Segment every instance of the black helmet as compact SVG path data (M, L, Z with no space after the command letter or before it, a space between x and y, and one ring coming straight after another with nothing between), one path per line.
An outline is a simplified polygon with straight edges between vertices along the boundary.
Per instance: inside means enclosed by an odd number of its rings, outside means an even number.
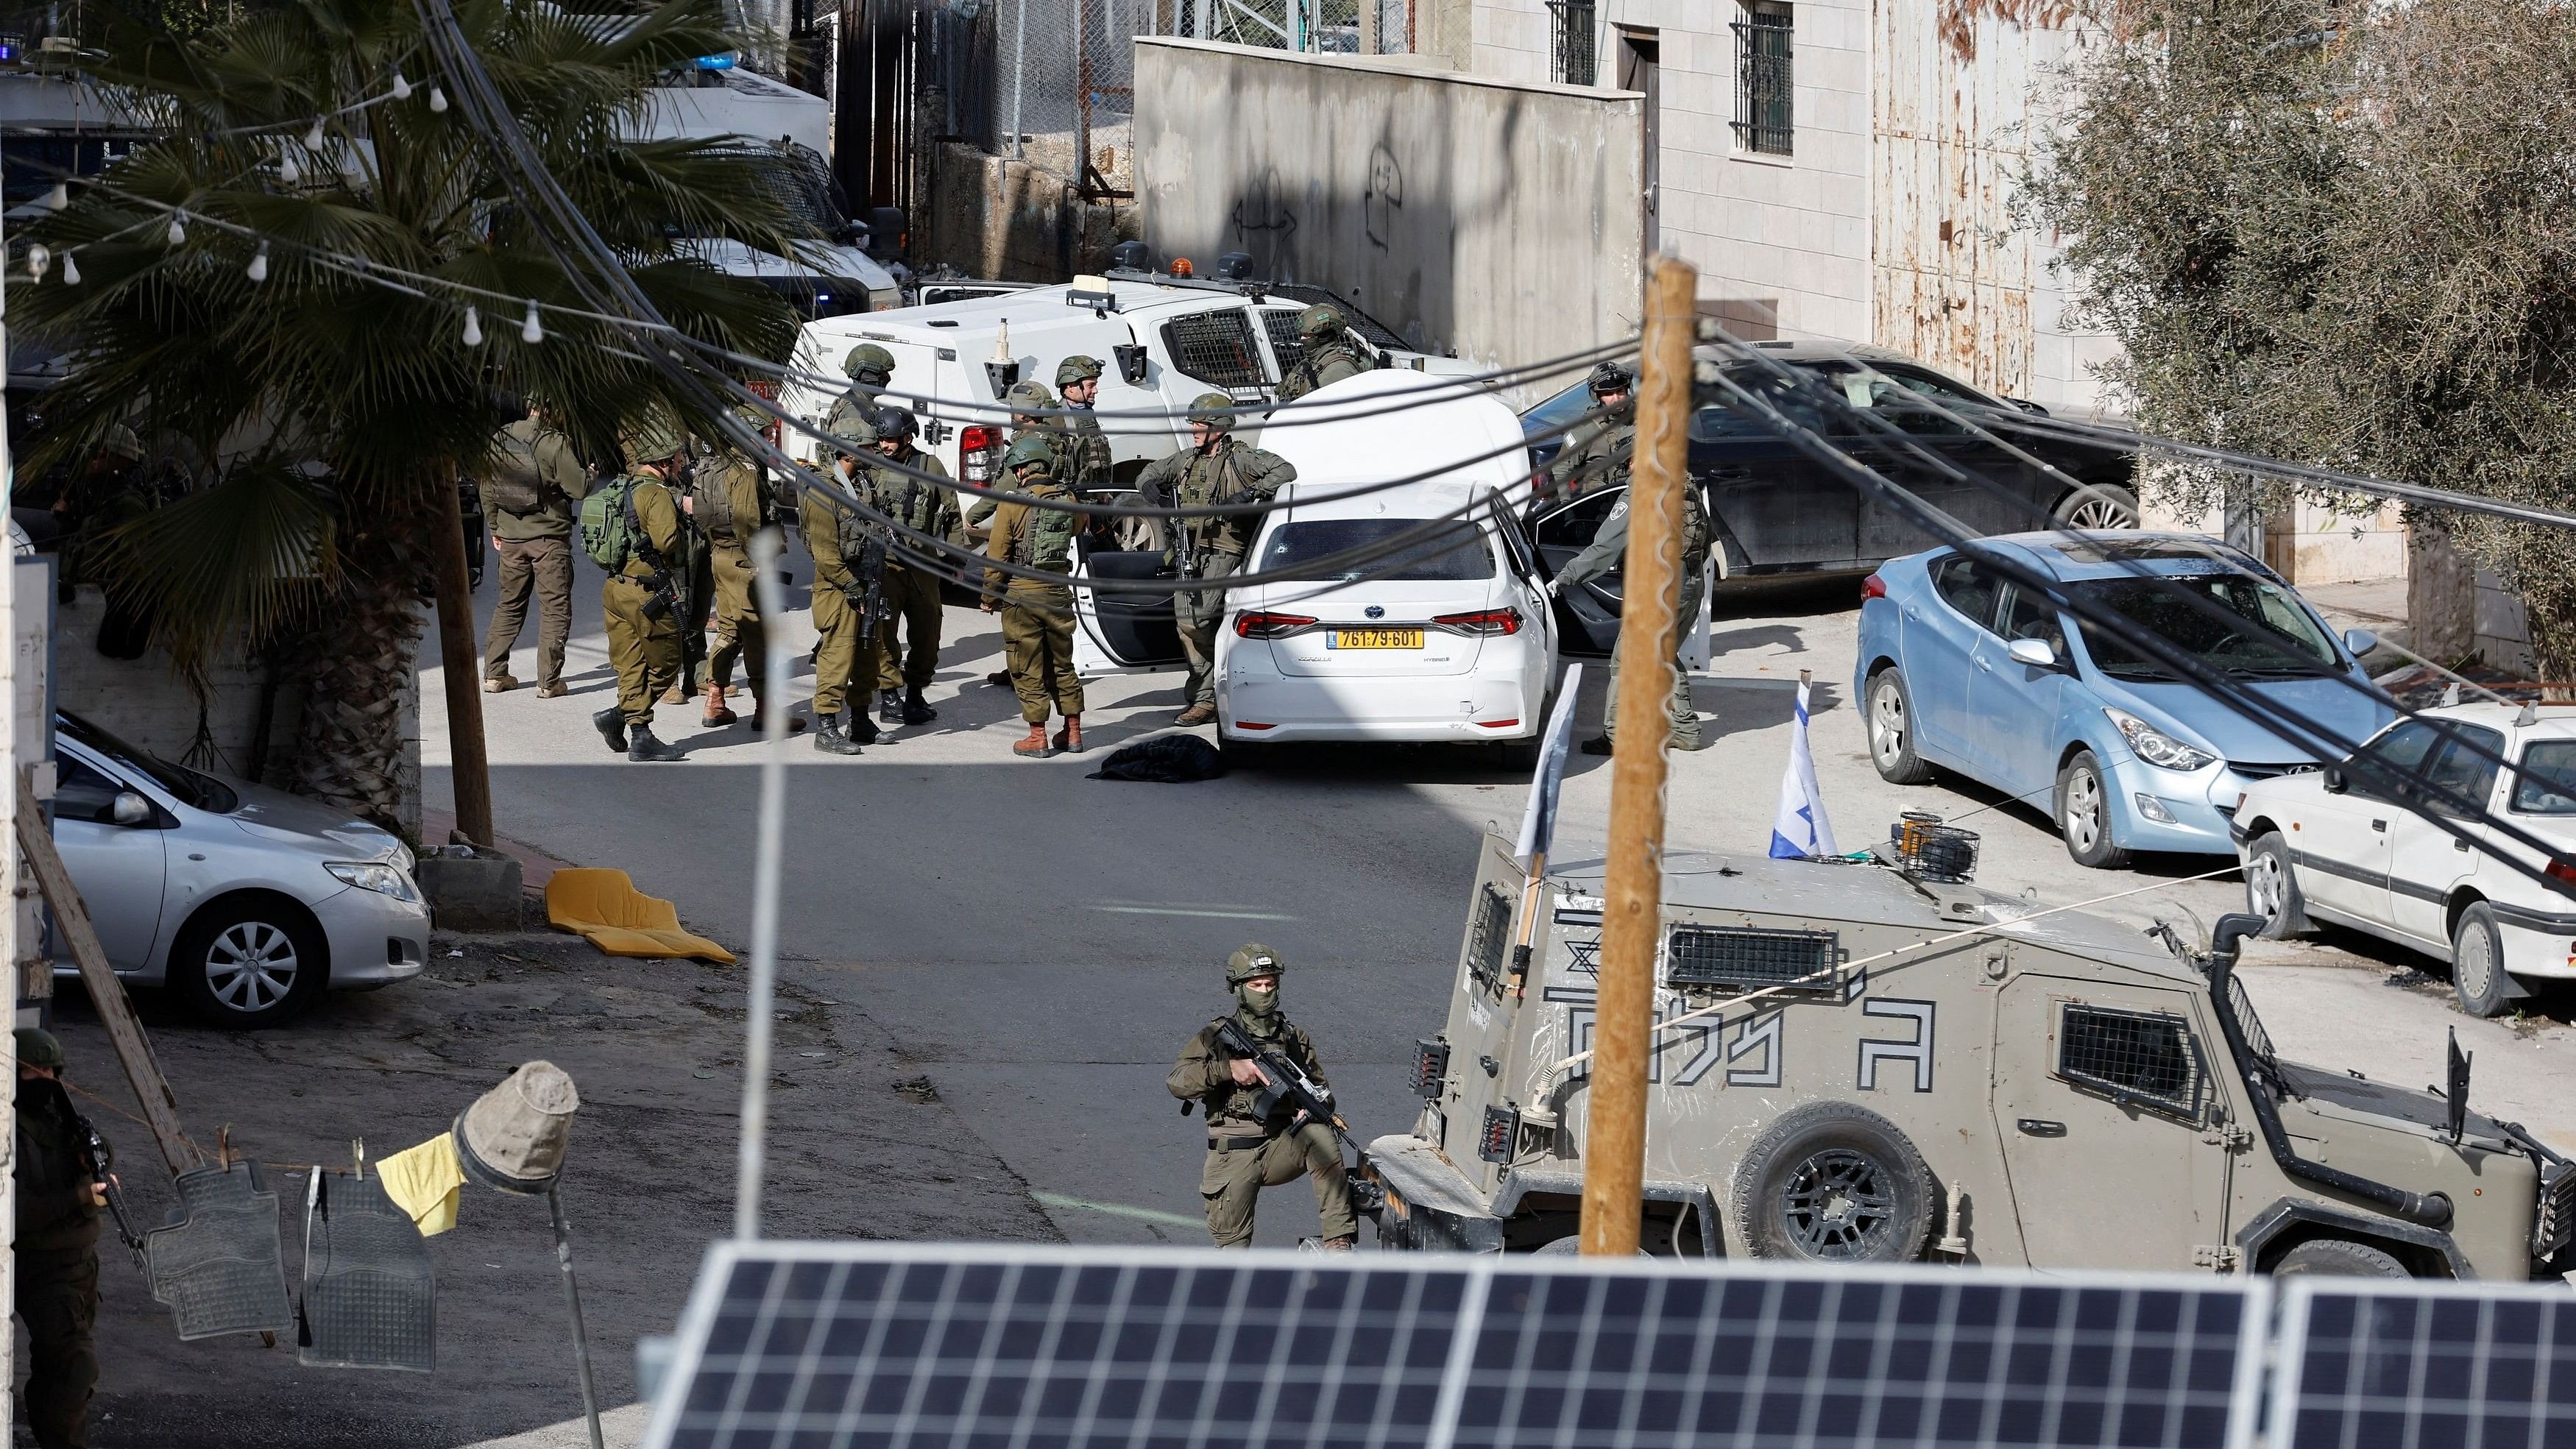
M1633 390L1633 379L1627 368L1620 363L1607 361L1597 365L1588 378L1590 391L1597 396Z
M873 422L878 442L889 439L908 440L918 433L917 419L909 410L891 405L877 407Z

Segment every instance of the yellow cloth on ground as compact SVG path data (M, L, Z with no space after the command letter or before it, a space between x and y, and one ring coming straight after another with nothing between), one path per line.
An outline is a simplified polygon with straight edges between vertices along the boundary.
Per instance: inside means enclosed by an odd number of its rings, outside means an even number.
M374 1167L393 1202L412 1217L424 1237L445 1232L456 1225L461 1188L467 1180L462 1172L452 1132L442 1132L436 1137L378 1162Z
M726 965L737 958L719 944L681 929L673 902L642 894L622 869L580 868L557 870L547 884L546 899L551 924L583 935L608 955L644 958L696 957Z

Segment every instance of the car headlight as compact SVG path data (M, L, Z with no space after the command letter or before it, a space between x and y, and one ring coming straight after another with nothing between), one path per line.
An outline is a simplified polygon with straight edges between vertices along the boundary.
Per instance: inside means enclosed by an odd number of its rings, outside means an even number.
M2176 771L2196 771L2216 761L2215 755L2179 741L2130 714L2106 707L2105 712L2120 732L2136 756L2152 765Z
M406 903L417 903L420 899L417 888L408 874L392 865L381 862L332 862L325 865L326 870L346 885L376 892Z

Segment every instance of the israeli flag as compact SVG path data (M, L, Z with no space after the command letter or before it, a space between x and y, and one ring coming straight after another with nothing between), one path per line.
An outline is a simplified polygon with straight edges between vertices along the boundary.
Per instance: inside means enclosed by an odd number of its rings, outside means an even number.
M1803 677L1797 688L1793 734L1768 853L1771 858L1812 859L1840 855L1817 781L1809 740L1809 682Z
M1566 667L1553 714L1546 725L1515 853L1524 870L1535 870L1550 849L1582 675L1582 664L1570 663Z

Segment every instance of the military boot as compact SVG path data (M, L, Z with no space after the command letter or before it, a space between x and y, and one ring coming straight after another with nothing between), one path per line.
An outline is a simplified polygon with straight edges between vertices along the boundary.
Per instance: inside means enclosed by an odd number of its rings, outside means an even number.
M1175 718L1175 724L1181 727L1194 727L1215 721L1217 717L1216 707L1211 703L1201 702L1192 704Z
M885 688L878 691L878 717L885 725L894 726L911 722L906 719L902 692L895 688Z
M627 729L620 707L613 706L594 713L592 717L595 726L612 751L622 753L628 749Z
M1015 756L1027 759L1046 759L1056 752L1049 740L1043 724L1030 724L1028 735L1013 745L1012 750Z
M729 726L738 722L739 716L726 705L724 688L711 680L706 687L703 723L706 727L717 728Z
M765 700L755 691L755 728L765 734L770 724L769 711ZM804 718L791 715L786 718L786 733L792 735L803 732L807 727L807 722Z
M850 738L837 718L821 720L815 731L813 743L817 751L829 754L854 756L863 753L860 743Z
M901 703L901 722L906 725L922 725L938 719L938 711L927 703L922 689L914 687L907 689Z
M869 715L864 707L855 707L849 710L848 735L860 745L874 744L880 739L882 732L880 727Z
M1066 716L1064 722L1064 727L1053 736L1052 745L1060 753L1079 754L1085 752L1086 747L1083 739L1081 722L1079 716Z
M686 759L685 752L678 747L661 741L654 735L649 725L637 725L631 728L627 756L629 760L635 762L666 762Z

